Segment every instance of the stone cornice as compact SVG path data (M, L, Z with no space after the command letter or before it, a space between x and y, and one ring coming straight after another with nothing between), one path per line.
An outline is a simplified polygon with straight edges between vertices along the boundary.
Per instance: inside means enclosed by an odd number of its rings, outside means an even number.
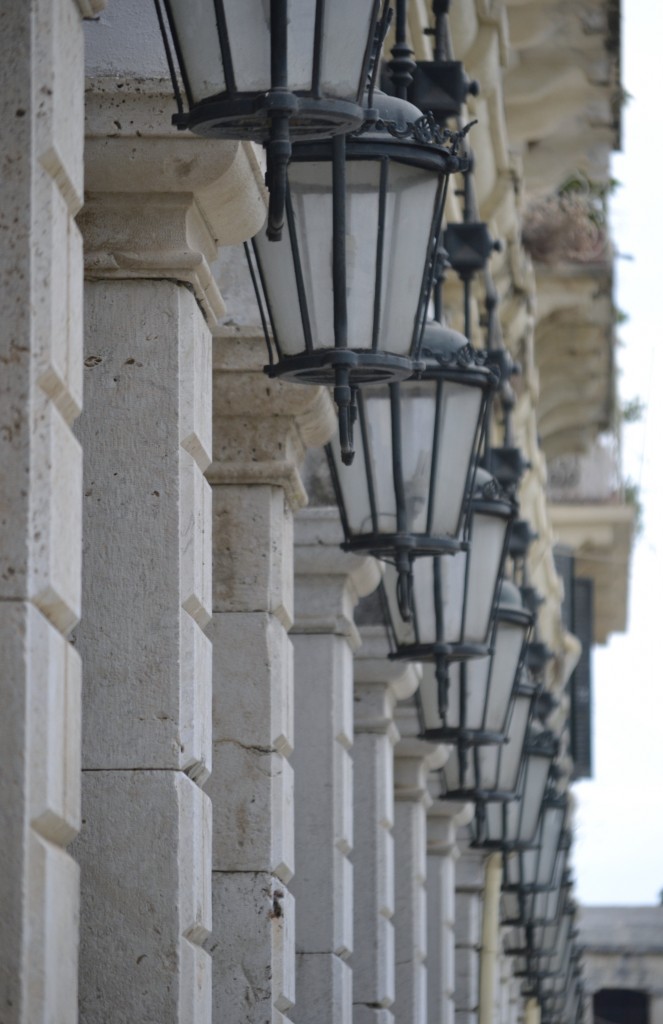
M551 520L556 540L573 548L576 574L580 577L590 577L594 582L594 638L596 643L605 643L610 633L624 631L626 627L630 557L635 529L636 511L634 506L629 504L588 502L569 504L555 503L550 505Z
M429 855L451 856L455 860L459 859L460 853L456 840L458 828L465 826L472 820L475 810L474 804L440 800L434 797L427 813L428 820L427 829L427 851Z
M307 504L307 496L299 470L307 448L327 441L337 426L333 406L327 391L322 388L271 380L262 371L267 357L264 339L253 329L219 328L213 340L213 393L214 423L213 460L206 474L211 484L262 484L283 487L289 506L296 512Z
M394 743L401 737L394 723L394 715L397 702L411 698L419 686L421 674L420 666L416 663L389 660L389 647L384 626L376 625L362 625L360 629L361 645L355 657L354 666L355 710L355 730L363 732L389 733Z
M361 640L353 618L353 610L359 598L375 590L381 579L381 568L376 560L368 555L345 553L339 550L343 537L338 511L334 508L309 508L299 512L295 524L295 571L297 583L295 590L295 623L292 633L334 633L346 637L354 651L360 646Z
M77 4L80 9L81 14L84 19L88 19L96 17L104 8L106 5L106 0L77 0Z
M170 278L190 284L211 326L215 326L225 307L210 269L220 245L230 245L250 237L260 228L265 215L265 195L259 158L251 144L204 139L176 131L170 124L172 99L163 81L143 82L139 91L136 81L117 78L89 81L86 93L86 132L85 155L86 203L79 220L85 241L85 269L87 278Z
M447 745L431 743L418 737L419 725L416 707L411 703L401 705L396 709L395 720L401 736L394 750L395 758L394 762L395 782L394 796L396 800L402 800L420 802L427 810L433 801L428 788L428 773L444 766L448 758L450 749Z

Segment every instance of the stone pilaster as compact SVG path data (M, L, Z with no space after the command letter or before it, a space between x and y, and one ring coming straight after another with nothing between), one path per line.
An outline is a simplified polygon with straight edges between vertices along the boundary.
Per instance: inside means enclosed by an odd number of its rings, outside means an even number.
M73 0L36 0L28 4L3 4L0 19L0 60L3 67L0 218L0 495L0 644L4 662L0 680L0 828L2 832L0 887L0 1019L5 1024L73 1023L77 1019L78 869L66 849L80 826L80 659L66 638L80 615L82 451L71 430L82 403L82 245L74 219L83 201L83 35L80 6Z
M84 448L84 615L75 640L84 662L84 737L83 826L76 848L82 879L80 1016L89 1024L107 1020L110 1006L115 1022L157 1018L161 1024L207 1024L211 1018L211 959L204 946L211 929L211 805L201 788L211 769L211 644L204 631L211 615L211 492L203 474L211 459L211 329L224 306L209 267L225 237L225 211L244 207L246 236L260 223L251 214L251 196L260 192L255 176L241 185L234 172L246 155L241 147L178 137L169 124L169 106L145 84L119 115L119 90L91 84L87 99L86 182L89 192L81 219L86 249L85 411L78 432ZM121 21L121 5L111 13Z
M395 747L394 791L395 799L394 833L395 849L395 917L396 996L393 1013L398 1024L427 1024L427 905L426 884L427 812L431 804L428 782L429 771L443 766L448 755L448 748L417 740L418 724L415 708L411 704L397 709L396 722L402 737Z
M456 1024L476 1024L478 1019L482 914L482 901L485 879L485 851L471 849L463 841L460 845L462 852L456 868L456 927L455 1014Z
M376 562L367 556L341 553L342 530L337 510L330 508L313 508L300 513L296 520L294 653L295 657L295 746L293 758L295 777L295 848L296 870L292 888L296 898L297 1002L292 1018L307 1024L350 1024L352 1017L352 972L346 961L353 948L353 898L352 869L349 858L353 842L353 787L351 750L353 739L353 653L360 643L352 611L359 598L375 590L381 576Z
M397 701L412 697L420 680L414 666L389 660L385 626L363 625L360 629L362 644L355 657L353 762L354 766L354 944L351 962L353 974L353 1024L390 1024L393 1020L392 1006L395 996L395 965L393 917L395 908L393 835L394 811L393 776L394 746L400 737L393 718Z
M326 442L336 424L329 396L321 389L270 381L261 370L265 359L264 340L250 329L222 332L214 340L214 459L206 475L212 486L214 571L211 634L214 646L214 755L212 775L206 787L214 805L212 882L214 927L209 945L213 958L213 1021L223 1024L284 1020L295 1000L295 911L288 885L294 870L293 774L290 762L293 744L293 657L288 631L293 621L293 513L307 501L299 470L307 446Z
M458 826L469 824L474 812L474 805L443 801L437 798L432 787L433 801L428 811L427 852L428 934L428 999L430 1024L454 1024L455 948L455 899L456 863L460 855L456 840Z

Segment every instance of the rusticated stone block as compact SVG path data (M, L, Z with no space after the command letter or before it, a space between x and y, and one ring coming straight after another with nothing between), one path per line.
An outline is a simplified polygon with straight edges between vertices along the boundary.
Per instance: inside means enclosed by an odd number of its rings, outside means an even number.
M156 1020L163 1024L201 1024L209 1019L211 962L202 947L211 930L210 801L195 783L178 771L89 771L84 773L82 831L73 849L81 864L81 950L80 999L81 1017L88 1024L105 1024L111 1006L115 1024L129 1024L137 1019Z
M281 1020L280 1014L286 1014L295 1002L294 937L294 901L283 885L269 874L260 872L214 872L212 878L215 929L207 945L213 959L213 1020L218 1021L240 1021L244 1024L261 1024Z

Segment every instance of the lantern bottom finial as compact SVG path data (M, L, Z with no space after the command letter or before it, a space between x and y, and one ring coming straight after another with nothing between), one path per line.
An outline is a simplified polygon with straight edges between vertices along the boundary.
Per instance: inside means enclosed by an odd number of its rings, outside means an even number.
M267 170L265 182L269 192L269 199L266 234L269 241L280 241L284 224L287 187L287 169L292 153L289 128L289 118L287 114L279 114L272 117L270 139L266 146Z
M400 615L404 622L408 622L412 621L413 613L413 583L412 560L409 552L400 550L397 555L396 567L398 571L398 578L396 586L396 592L399 611Z

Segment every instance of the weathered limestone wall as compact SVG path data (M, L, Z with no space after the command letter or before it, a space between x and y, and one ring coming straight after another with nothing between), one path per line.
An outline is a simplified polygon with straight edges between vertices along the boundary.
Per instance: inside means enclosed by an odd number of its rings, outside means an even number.
M354 773L353 803L354 831L354 944L351 960L353 975L353 1021L357 1024L390 1024L394 1019L392 1007L395 999L395 942L393 918L395 910L394 851L394 747L400 737L394 719L397 701L411 697L418 686L419 679L417 667L388 660L388 647L384 627L366 623L361 626L362 644L355 656L353 769Z
M5 1024L73 1023L76 1019L78 870L66 848L80 826L80 658L67 639L81 610L81 450L70 429L82 404L82 245L74 220L83 200L83 39L81 16L99 9L102 3L76 3L71 0L37 0L28 4L3 3L0 9L0 62L2 81L0 232L0 285L3 323L0 349L0 631L2 651L0 748L2 760L0 890L0 1018Z
M256 1022L286 1020L295 1001L295 907L288 886L295 870L292 754L294 738L293 654L288 632L293 622L293 515L307 499L298 470L308 445L325 442L334 426L331 400L323 390L271 382L263 373L264 342L253 328L240 329L220 328L214 341L214 458L206 476L212 485L214 573L211 634L214 647L213 692L213 772L206 787L213 804L212 891L213 897L213 930L209 945L213 959L213 1021ZM233 278L235 254L229 250L222 262L222 279Z
M367 556L339 552L343 532L336 508L303 509L295 521L295 619L293 630L295 681L295 747L293 757L295 784L295 873L293 888L296 904L296 960L297 1002L292 1019L303 1024L352 1024L353 976L347 961L353 949L353 870L350 858L353 847L353 653L360 641L353 619L354 604L378 585L381 573L375 560Z
M210 488L203 475L212 457L212 397L211 330L225 307L210 267L219 245L249 236L259 227L265 210L251 147L206 142L179 135L171 126L169 89L159 80L124 93L127 54L123 42L136 7L123 1L90 30L89 70L100 69L93 33L100 32L117 77L91 78L87 94L86 205L81 221L86 242L86 410L78 429L85 450L84 515L84 614L75 640L84 660L84 825L76 847L82 881L80 1012L88 1024L108 1019L109 1006L117 1022L140 1018L194 1024L212 1019L212 963L206 943L211 933L212 877L211 801L201 788L210 772L212 735L212 651L204 631L212 614L212 517Z

